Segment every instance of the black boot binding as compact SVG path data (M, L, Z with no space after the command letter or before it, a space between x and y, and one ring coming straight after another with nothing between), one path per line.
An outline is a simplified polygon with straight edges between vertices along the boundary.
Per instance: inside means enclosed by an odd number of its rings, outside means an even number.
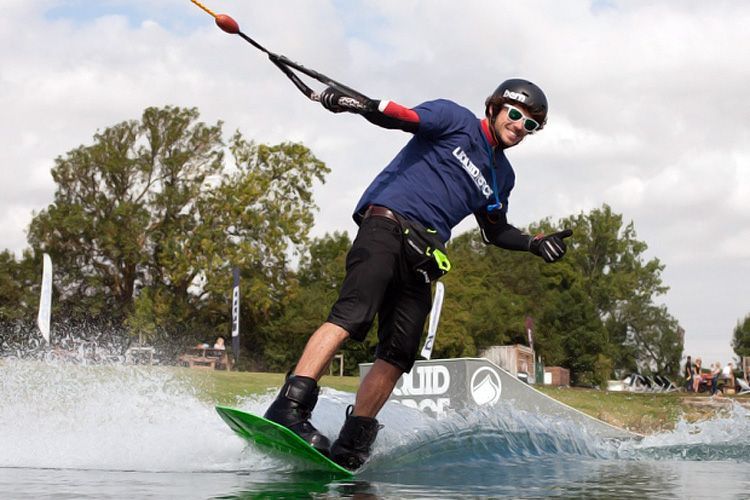
M324 455L329 456L330 444L329 439L317 430L309 421L312 412L317 402L319 390L317 383L313 378L298 376L288 376L277 397L265 413L264 418L273 421L286 427L296 433Z
M341 430L338 438L331 447L331 459L340 465L352 471L360 468L369 458L371 447L375 440L379 431L383 427L375 418L356 416L351 416L354 407L350 405L347 409L345 422Z

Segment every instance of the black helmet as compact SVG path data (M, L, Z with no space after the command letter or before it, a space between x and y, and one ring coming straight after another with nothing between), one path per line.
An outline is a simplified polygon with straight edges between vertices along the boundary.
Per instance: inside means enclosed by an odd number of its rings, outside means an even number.
M520 103L528 110L532 117L540 123L540 130L546 122L548 107L547 99L543 91L536 85L528 80L520 79L509 79L500 84L490 97L486 98L486 113L489 117L489 108L491 104L496 106L495 113L498 113L501 105L510 101L514 101Z

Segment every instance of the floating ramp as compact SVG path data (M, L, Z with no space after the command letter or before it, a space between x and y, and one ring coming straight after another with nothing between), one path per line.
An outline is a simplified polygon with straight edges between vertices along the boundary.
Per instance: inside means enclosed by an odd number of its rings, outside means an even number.
M451 410L478 407L491 407L502 401L512 402L515 408L525 411L557 417L579 424L592 434L605 439L639 439L640 435L614 426L590 416L546 395L485 358L458 358L417 361L412 370L401 377L391 395L390 400L422 411L432 416L439 418ZM360 365L360 378L364 377L371 367L372 363Z

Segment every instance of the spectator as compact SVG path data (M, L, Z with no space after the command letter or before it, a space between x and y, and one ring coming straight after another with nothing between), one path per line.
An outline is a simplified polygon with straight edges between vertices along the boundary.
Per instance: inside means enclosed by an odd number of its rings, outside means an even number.
M697 357L693 369L693 392L698 393L700 390L700 385L702 381L702 377L701 373L702 369L702 359L699 357Z
M217 337L217 338L213 347L215 349L220 350L224 350L226 349L224 339L223 337Z
M718 381L722 373L721 363L717 361L716 363L711 365L711 395L715 395L718 391Z
M693 389L693 382L694 374L692 361L690 355L688 355L686 361L684 371L685 388L690 393Z
M722 373L722 377L724 380L724 388L729 389L735 390L735 385L734 370L733 363L730 361L723 369Z

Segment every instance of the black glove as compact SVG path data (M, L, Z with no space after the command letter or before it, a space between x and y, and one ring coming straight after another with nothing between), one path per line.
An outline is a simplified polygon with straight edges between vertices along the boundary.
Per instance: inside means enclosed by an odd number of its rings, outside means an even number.
M358 99L350 96L340 91L333 87L327 87L319 96L319 102L328 110L334 113L348 112L359 113L370 111L376 101L367 99L366 102L362 102Z
M573 232L570 228L547 236L541 234L536 236L531 239L529 245L529 251L541 257L548 263L557 261L565 255L567 249L563 239L572 236Z
M328 110L334 113L340 113L348 110L339 104L339 99L346 96L341 92L332 87L328 87L320 94L319 98L319 102Z

